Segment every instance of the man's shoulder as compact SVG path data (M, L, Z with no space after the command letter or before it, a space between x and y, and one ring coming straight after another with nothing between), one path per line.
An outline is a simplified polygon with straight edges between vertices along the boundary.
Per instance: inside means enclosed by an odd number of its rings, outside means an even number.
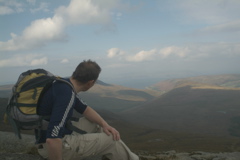
M74 91L72 87L66 83L57 81L52 85L52 92L54 97L61 97L65 99L68 99L72 97L73 95L74 97Z
M60 80L56 80L53 84L53 88L59 90L64 90L69 91L67 90L72 91L73 89L73 87L72 87L70 82L66 79L62 79Z

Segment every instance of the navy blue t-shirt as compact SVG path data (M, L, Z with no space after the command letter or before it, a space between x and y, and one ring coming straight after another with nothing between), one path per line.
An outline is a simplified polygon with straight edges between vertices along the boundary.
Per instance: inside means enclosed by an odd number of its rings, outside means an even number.
M67 121L72 117L73 113L73 109L82 114L88 106L79 98L79 96L75 94L72 88L72 87L65 83L63 82L57 81L52 84L52 85L44 94L38 107L38 114L44 116L49 116L50 114L50 119L48 119L49 122L47 130L41 130L40 135L36 136L38 137L37 143L45 143L47 138L60 138L64 137L64 135L73 133L72 132L72 131L66 128L65 127ZM36 131L34 132L37 134L40 132ZM67 79L65 79L69 82L71 80Z

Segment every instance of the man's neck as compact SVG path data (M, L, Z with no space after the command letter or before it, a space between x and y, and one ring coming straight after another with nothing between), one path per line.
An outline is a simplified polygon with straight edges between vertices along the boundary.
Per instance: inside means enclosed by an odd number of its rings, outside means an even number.
M76 80L71 77L70 76L70 80L74 87L77 93L84 91L82 92L84 92L90 89L95 83L95 81L93 80L91 80L85 83L82 83Z
M76 92L78 93L82 91L83 91L82 88L83 87L80 83L79 85L79 82L78 82L74 79L71 77L70 76L70 81L72 84Z

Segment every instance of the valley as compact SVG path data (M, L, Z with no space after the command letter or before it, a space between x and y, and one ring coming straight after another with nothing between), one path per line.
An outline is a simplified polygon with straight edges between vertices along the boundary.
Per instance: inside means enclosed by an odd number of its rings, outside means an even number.
M179 152L189 151L226 152L240 151L240 103L239 99L240 91L239 87L240 79L240 75L220 75L216 76L211 76L193 77L182 79L174 79L163 81L142 90L109 84L99 81L92 89L85 93L80 93L81 98L97 111L101 115L112 125L120 131L123 140L134 150L139 151L143 150L154 151L162 151L175 150ZM0 86L0 114L1 118L0 127L0 131L11 131L10 127L2 123L2 119L5 105L7 101L8 94L10 93L10 86ZM26 133L31 134L31 132Z

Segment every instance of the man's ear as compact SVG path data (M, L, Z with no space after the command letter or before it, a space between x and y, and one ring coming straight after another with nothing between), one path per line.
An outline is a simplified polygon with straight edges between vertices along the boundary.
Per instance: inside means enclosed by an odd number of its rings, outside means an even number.
M93 86L95 82L95 80L91 80L87 82L88 86Z

